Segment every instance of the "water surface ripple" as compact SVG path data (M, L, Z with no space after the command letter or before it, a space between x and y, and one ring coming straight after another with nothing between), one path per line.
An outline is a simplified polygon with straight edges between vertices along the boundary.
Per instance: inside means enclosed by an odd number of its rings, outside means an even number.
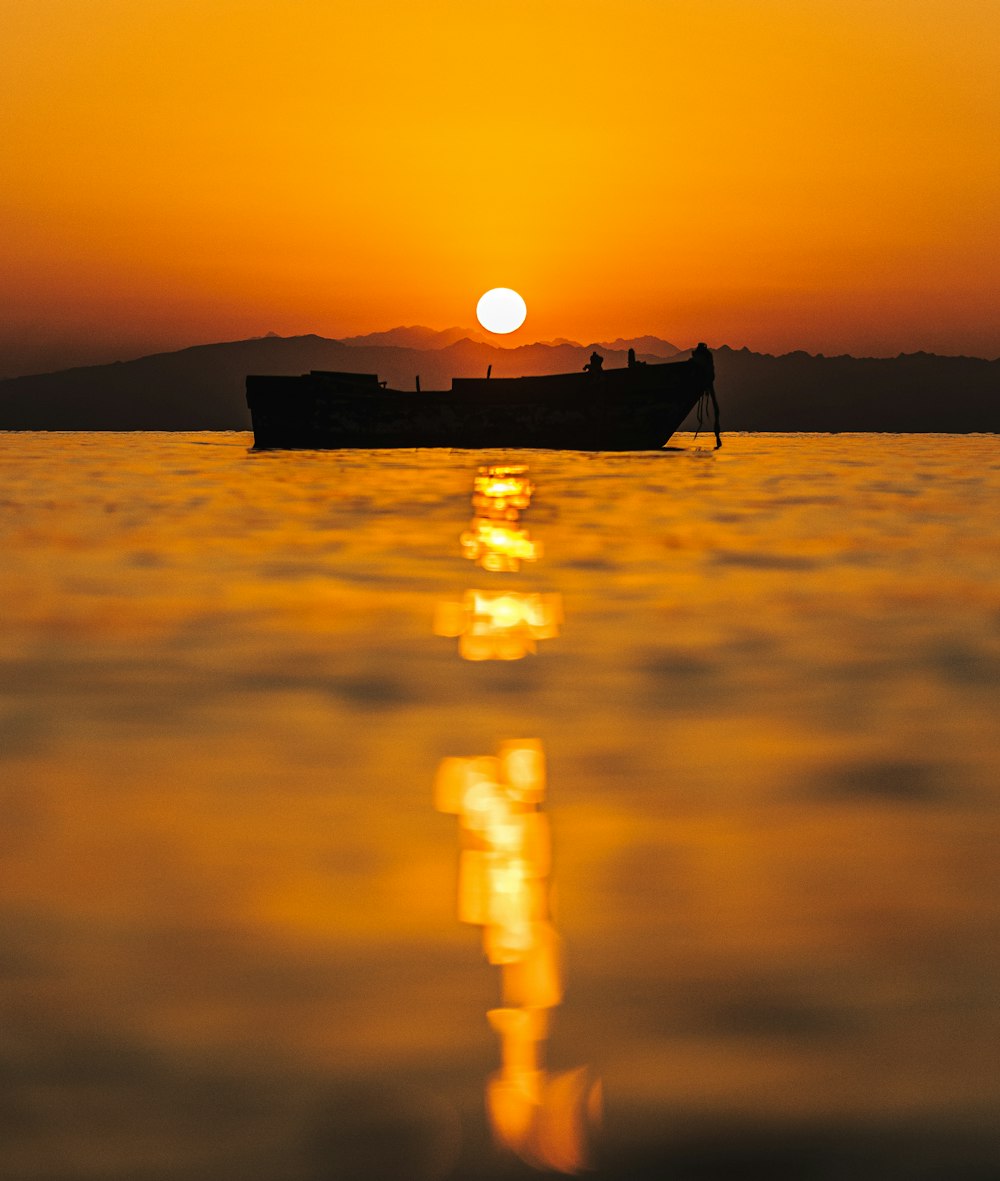
M247 434L6 434L0 434L0 954L2 1175L22 1181L317 1181L321 1178L483 1179L528 1175L490 1142L481 1094L497 1053L484 1011L497 1003L496 980L471 931L455 922L455 836L432 808L431 785L441 759L494 751L505 739L536 738L546 746L559 932L566 945L567 990L547 1047L554 1068L588 1062L603 1081L606 1112L596 1175L611 1178L995 1178L998 1152L997 691L1000 680L1000 457L994 436L732 435L719 453L685 435L674 453L631 455L417 451L252 454ZM501 588L561 597L562 626L522 660L466 660L432 628L440 602ZM477 465L511 458L528 464L535 489L528 520L543 553L514 573L477 570L460 551Z

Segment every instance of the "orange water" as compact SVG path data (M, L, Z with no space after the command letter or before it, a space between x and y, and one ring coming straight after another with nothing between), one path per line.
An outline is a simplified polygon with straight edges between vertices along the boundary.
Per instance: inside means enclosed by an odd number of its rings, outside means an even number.
M553 1072L585 1065L602 1083L605 1115L589 1128L598 1177L995 1177L998 1143L998 687L1000 683L1000 453L994 436L729 436L720 453L686 435L665 455L431 452L251 454L246 434L1 434L0 685L0 1175L26 1181L313 1181L320 1178L489 1178L532 1174L490 1137L482 1092L499 1056L486 1012L500 1003L498 974L454 909L458 858L453 824L433 809L432 786L442 758L492 755L506 739L539 739L547 755L553 922L565 947L563 1004L552 1011L545 1055ZM562 620L520 658L462 660L457 639L435 634L435 617L473 590L549 596ZM463 555L476 469L487 459L527 462L535 490L521 521L539 552L512 571L482 569Z

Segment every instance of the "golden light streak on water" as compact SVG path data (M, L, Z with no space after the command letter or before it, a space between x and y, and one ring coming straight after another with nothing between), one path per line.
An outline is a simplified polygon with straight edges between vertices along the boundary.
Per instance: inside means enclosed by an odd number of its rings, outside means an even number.
M502 742L496 757L446 758L439 766L433 792L437 809L459 817L460 845L457 911L461 922L483 927L483 947L487 960L500 968L503 1007L490 1010L487 1017L500 1039L501 1069L486 1082L487 1109L495 1138L534 1168L574 1174L589 1166L588 1119L595 1129L600 1123L600 1086L586 1067L550 1075L543 1060L551 1010L563 1003L563 950L550 911L551 829L545 812L546 764L541 740L525 739ZM465 660L516 659L535 649L535 640L556 635L563 614L561 595L469 590L460 602L441 602L435 620L435 634L459 637L459 653ZM509 529L490 523L500 516L514 522L530 502L533 490L526 467L481 467L474 481L473 505L490 515L473 522L476 541L492 547ZM517 550L492 548L478 559L485 569L517 570ZM460 538L466 557L474 547L467 532Z
M553 1074L546 1070L544 1048L549 1032L549 1011L562 1004L564 990L561 942L553 924L550 906L551 833L547 815L542 810L545 793L545 759L541 742L533 738L503 742L497 757L449 758L441 762L434 783L435 807L458 818L461 844L457 911L461 922L483 927L483 949L489 962L500 967L503 1007L490 1010L487 1016L500 1041L501 1069L487 1081L487 1109L496 1139L535 1168L574 1173L590 1167L589 1137L600 1122L600 1085L586 1066Z
M460 538L463 552L467 558L486 570L493 572L517 572L522 562L532 562L538 560L542 552L540 543L533 541L527 531L508 524L500 524L491 518L473 518L468 530L464 531Z
M443 601L438 605L433 629L437 635L459 639L459 656L468 661L514 661L536 651L538 640L556 636L563 618L561 595L507 591L467 590L460 601ZM541 554L541 548L518 523L521 514L530 504L534 489L526 466L489 465L480 467L475 477L472 503L478 514L459 539L463 554L489 572L517 572L522 561L535 561Z
M439 636L459 639L459 656L470 661L495 660L516 660L536 651L537 641L557 637L563 618L562 595L500 591L467 590L461 600L440 602L435 615L434 632Z
M480 468L475 478L472 499L473 506L479 516L505 520L516 520L521 512L528 508L534 491L534 485L528 477L528 468L523 465L512 466L490 465Z
M523 465L486 465L480 467L474 479L472 503L475 514L468 529L461 534L460 541L463 553L470 560L489 572L517 572L522 562L539 560L542 552L540 544L532 540L528 532L517 524L522 512L529 507L535 487L528 477L528 468Z

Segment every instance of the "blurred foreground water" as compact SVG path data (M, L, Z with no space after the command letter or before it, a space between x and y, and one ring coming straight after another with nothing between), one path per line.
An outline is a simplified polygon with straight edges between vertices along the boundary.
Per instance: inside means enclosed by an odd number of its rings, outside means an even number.
M676 452L635 455L443 452L251 453L244 434L0 434L0 1177L26 1181L421 1181L510 1178L587 1166L606 1178L990 1179L1000 1176L997 847L1000 653L1000 451L994 436L729 435L722 452L682 435ZM514 1125L543 1064L508 1061L521 1045L544 1054L545 1079L573 1081L579 1128L549 1127L546 1144L579 1143L576 1157L495 1144L484 1098L506 1052ZM509 841L533 841L533 923L549 947L530 981L485 913L482 867ZM471 522L476 471L485 463L526 463L533 492L507 525L523 533L517 560L469 561L504 549ZM504 750L546 766L545 796L497 773L505 829L487 834L448 786ZM457 921L460 850L454 821L434 805L460 814L466 915Z

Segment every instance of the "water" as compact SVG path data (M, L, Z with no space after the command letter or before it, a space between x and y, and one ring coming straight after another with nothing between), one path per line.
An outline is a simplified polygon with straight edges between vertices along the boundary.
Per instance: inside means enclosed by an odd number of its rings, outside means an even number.
M0 684L0 960L1 1175L23 1181L290 1181L518 1177L538 1174L491 1138L483 1092L509 1042L486 1020L514 971L483 956L483 929L458 923L456 820L433 807L441 760L495 754L505 740L536 739L548 765L544 808L554 844L548 929L565 948L563 1004L544 1002L535 1066L507 1088L513 1111L541 1111L529 1090L586 1066L586 1081L545 1126L507 1135L538 1168L592 1166L604 1178L995 1178L998 1155L997 689L1000 678L996 439L991 436L729 436L721 453L685 435L667 455L437 452L250 454L247 434L0 434L2 677ZM479 464L524 461L535 489L516 523L541 550L516 571L486 571L462 554ZM474 589L539 595L560 616L499 646L522 659L462 659L460 630Z

